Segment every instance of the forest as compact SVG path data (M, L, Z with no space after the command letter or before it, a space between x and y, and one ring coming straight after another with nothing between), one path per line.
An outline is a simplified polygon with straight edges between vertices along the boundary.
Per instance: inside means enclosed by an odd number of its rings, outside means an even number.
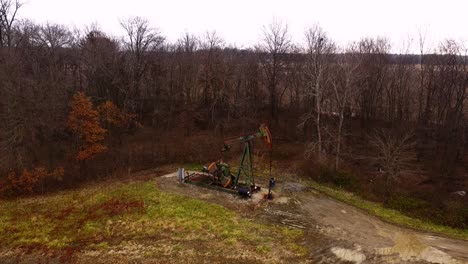
M74 187L81 183L112 177L121 177L142 170L166 164L207 163L218 158L223 138L256 129L261 122L268 124L274 136L273 164L275 170L285 170L354 192L368 200L377 201L415 217L458 228L468 228L468 152L468 61L466 45L459 41L447 39L430 48L423 33L413 37L415 41L402 44L400 52L395 53L390 41L383 37L366 37L347 44L334 42L319 25L312 25L304 33L304 42L293 43L287 24L277 20L260 28L258 44L241 49L225 42L217 32L210 31L198 36L185 31L176 42L170 42L144 17L121 18L120 24L126 35L114 36L103 32L97 24L78 29L52 23L40 24L20 17L22 4L18 1L0 0L0 196L7 198L41 194ZM410 44L418 47L419 54L411 54ZM266 160L258 150L257 161Z

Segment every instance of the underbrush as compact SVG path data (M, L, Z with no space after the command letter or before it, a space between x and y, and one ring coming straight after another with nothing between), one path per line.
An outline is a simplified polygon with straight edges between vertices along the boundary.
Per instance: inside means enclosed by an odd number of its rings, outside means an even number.
M388 195L382 182L374 182L371 184L358 176L358 174L349 169L335 171L330 164L306 161L301 165L301 173L309 177L319 184L323 184L337 190L338 193L341 190L351 192L355 194L356 199L366 199L371 207L380 207L371 211L390 210L395 211L391 213L378 213L376 214L391 222L417 228L419 224L424 222L420 228L431 231L436 230L446 230L442 225L447 226L448 234L468 233L468 207L466 201L458 197L444 197L440 196L440 201L436 202L426 200L407 193L399 192L394 190ZM338 199L348 202L349 196L343 195L336 195L337 193L328 190L327 193ZM352 201L351 203L359 207L363 207L362 205L364 200L358 202ZM388 218L393 217L395 212L402 214L396 220ZM450 227L458 229L463 231L451 231Z
M301 164L301 173L309 177L318 182L331 184L337 187L345 189L350 191L357 192L361 192L361 187L358 180L357 176L350 170L337 170L333 169L331 165L327 163L313 162L309 160L305 161Z
M181 242L190 241L199 244L217 242L219 246L236 244L245 245L255 245L260 254L275 244L293 244L296 239L302 236L302 232L282 227L261 224L239 217L236 213L221 206L161 191L151 182L144 182L95 187L42 197L12 200L0 202L0 247L25 247L55 249L101 249L135 240L150 241L168 240Z

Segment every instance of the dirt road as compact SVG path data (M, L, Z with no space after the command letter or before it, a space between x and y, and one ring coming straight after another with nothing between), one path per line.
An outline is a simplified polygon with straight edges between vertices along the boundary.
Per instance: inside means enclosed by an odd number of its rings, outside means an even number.
M367 214L361 210L323 195L308 187L306 183L292 177L286 177L277 184L274 201L265 201L263 197L264 193L257 194L250 200L243 200L229 194L205 189L201 191L199 187L176 184L175 173L158 178L157 182L166 189L186 195L218 203L263 222L271 222L304 230L305 236L301 242L309 251L308 257L303 262L320 263L431 263L456 264L468 263L468 241L445 238L432 234L417 231L388 224L373 216Z

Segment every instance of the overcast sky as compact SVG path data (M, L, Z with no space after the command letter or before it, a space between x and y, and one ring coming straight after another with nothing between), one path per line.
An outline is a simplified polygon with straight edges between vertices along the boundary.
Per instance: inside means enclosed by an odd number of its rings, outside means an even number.
M169 41L174 41L185 32L200 34L208 30L216 30L227 42L242 47L250 47L260 39L262 25L268 24L275 18L288 24L294 41L299 42L304 40L303 33L306 27L318 23L337 42L343 44L365 37L383 36L390 39L394 47L393 51L400 49L402 41L412 37L414 43L418 35L418 27L427 30L427 37L433 46L442 39L451 38L462 41L468 40L468 0L395 0L391 1L369 0L291 0L287 1L269 0L237 0L233 1L213 0L102 0L27 0L19 13L19 18L29 18L41 23L46 22L60 23L71 26L83 27L96 22L104 31L118 36L123 34L118 19L136 16L146 17L154 26L159 28Z

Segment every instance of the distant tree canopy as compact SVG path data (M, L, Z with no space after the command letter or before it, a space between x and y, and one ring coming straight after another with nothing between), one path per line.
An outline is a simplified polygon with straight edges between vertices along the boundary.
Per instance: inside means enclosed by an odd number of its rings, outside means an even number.
M197 130L210 130L216 135L224 135L227 128L234 127L246 130L266 120L275 128L282 139L306 143L318 159L334 158L335 167L356 157L351 150L358 138L367 144L369 140L362 136L370 134L377 128L386 129L387 133L399 133L403 130L413 131L418 159L442 181L449 181L459 167L468 163L466 159L468 113L467 106L468 65L464 45L449 39L429 52L423 47L420 54L392 54L390 42L384 38L365 38L346 45L334 42L321 26L315 25L305 31L305 43L293 43L286 23L278 21L264 27L261 40L253 48L239 49L223 40L217 32L208 32L200 36L186 32L174 43L167 41L158 29L143 18L133 17L120 21L126 35L114 37L93 26L83 30L72 30L61 24L37 24L28 20L18 20L21 3L17 1L0 0L0 178L6 179L12 170L17 175L30 175L37 167L50 171L63 166L66 178L73 174L77 163L86 163L104 174L116 168L171 162L177 151L158 141L161 135L182 132L187 137ZM131 140L124 142L125 135L143 126L140 146ZM151 153L151 158L146 158L138 153ZM142 152L144 147L152 147L151 152ZM46 175L42 169L36 175Z

